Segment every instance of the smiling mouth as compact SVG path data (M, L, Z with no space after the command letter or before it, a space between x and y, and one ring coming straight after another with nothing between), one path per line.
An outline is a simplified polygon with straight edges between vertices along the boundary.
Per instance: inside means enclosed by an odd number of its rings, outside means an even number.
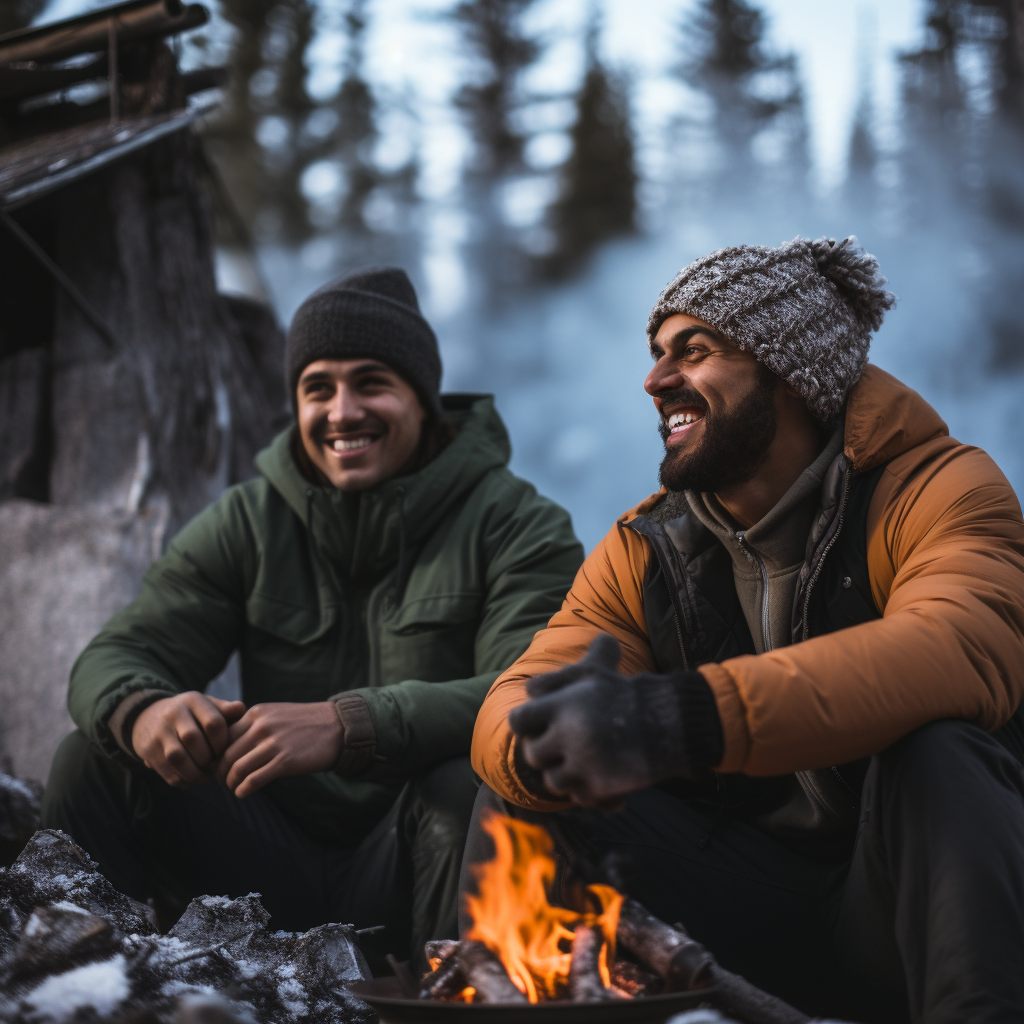
M375 436L363 435L353 438L337 438L326 442L327 446L332 452L343 455L354 453L367 448L375 442L379 438Z
M703 420L705 414L701 411L691 407L672 413L666 420L669 438L680 438Z

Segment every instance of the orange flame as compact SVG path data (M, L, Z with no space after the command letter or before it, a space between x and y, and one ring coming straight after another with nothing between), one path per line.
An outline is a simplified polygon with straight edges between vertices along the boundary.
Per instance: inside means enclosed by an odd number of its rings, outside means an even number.
M542 999L558 998L566 993L573 931L578 924L600 928L605 941L600 958L600 972L605 985L610 986L609 965L614 962L615 938L623 896L607 885L591 885L586 888L601 908L601 913L580 913L551 904L547 898L555 877L552 840L543 828L491 812L481 824L495 842L495 859L473 867L480 895L466 895L466 908L474 923L465 938L482 942L500 958L513 983L534 1003Z

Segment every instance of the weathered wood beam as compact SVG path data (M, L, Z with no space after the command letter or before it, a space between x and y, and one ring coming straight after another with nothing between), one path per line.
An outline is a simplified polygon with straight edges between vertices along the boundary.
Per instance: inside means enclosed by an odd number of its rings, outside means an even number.
M112 23L116 24L116 35L119 45L145 38L160 37L177 34L206 24L209 14L200 3L182 7L180 0L152 0L143 4L130 4L98 11L69 21L0 36L0 63L53 62L81 54L105 52L109 46Z

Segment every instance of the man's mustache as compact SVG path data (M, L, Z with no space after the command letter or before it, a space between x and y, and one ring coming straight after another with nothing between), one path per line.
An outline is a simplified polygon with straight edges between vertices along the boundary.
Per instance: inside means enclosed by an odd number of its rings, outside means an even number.
M680 388L660 395L662 407L684 405L698 409L703 414L707 415L709 407L706 398L693 388ZM664 418L659 418L659 432L663 441L669 437L671 432Z
M349 423L343 422L330 425L325 418L315 424L310 431L311 438L316 443L323 443L327 435L357 431L372 431L382 433L387 433L387 426L383 420L372 414L367 414L356 422Z

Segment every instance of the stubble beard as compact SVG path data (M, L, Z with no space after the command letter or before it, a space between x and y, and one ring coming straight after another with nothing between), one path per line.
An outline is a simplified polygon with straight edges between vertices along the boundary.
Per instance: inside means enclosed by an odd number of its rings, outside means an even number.
M758 376L751 390L730 412L710 413L705 398L688 388L664 398L676 398L705 410L703 437L696 449L688 452L667 449L659 471L660 482L670 491L717 492L749 480L765 461L777 430L777 412L775 402L776 376L760 365ZM663 419L658 427L664 441L671 435Z

